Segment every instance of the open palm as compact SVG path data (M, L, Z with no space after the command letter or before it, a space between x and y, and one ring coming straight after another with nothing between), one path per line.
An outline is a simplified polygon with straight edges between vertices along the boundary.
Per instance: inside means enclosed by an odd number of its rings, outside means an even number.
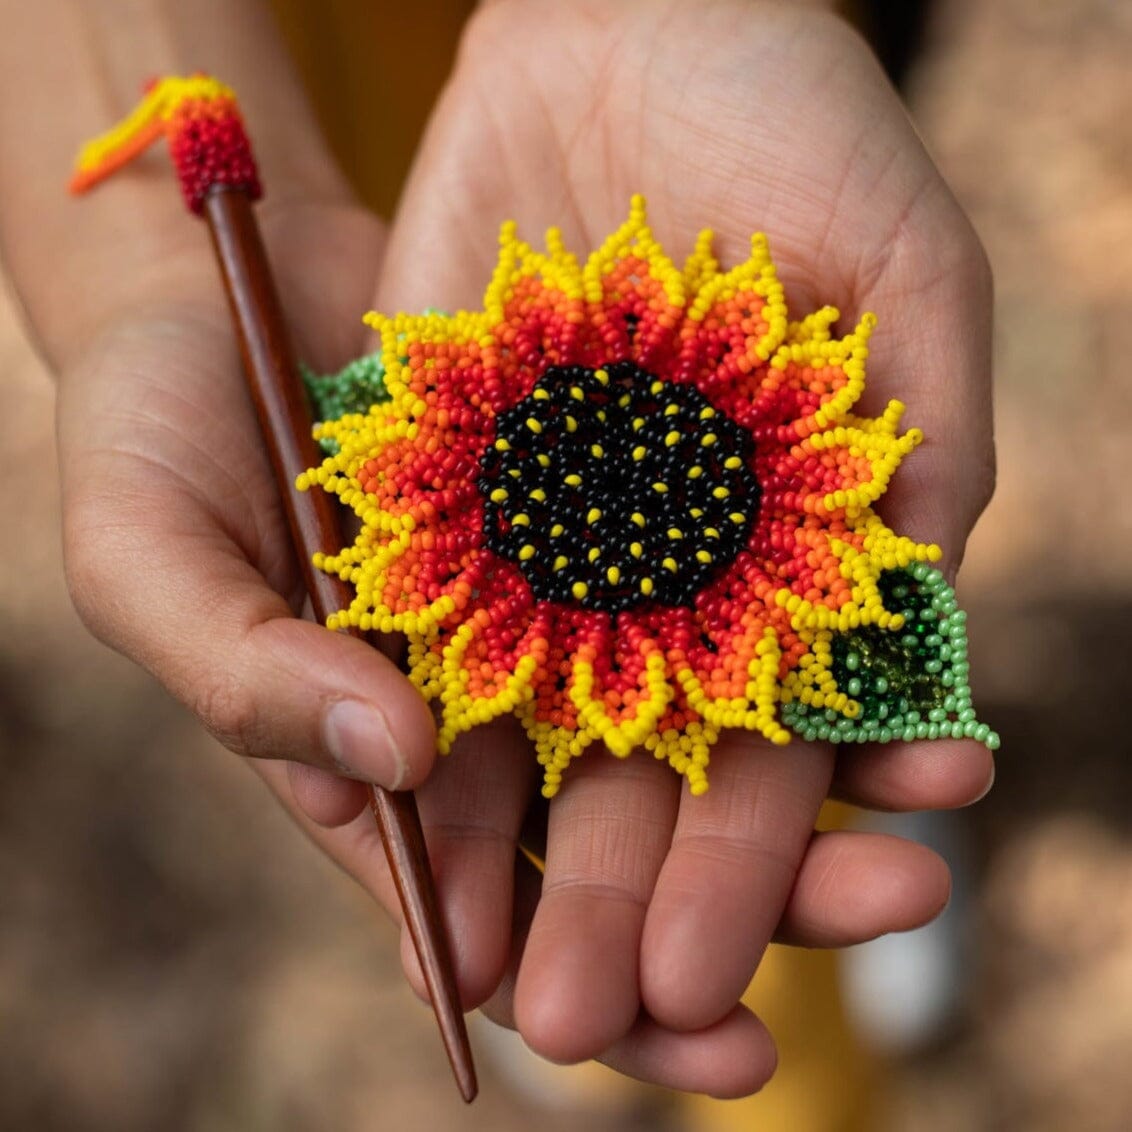
M890 838L811 832L829 787L866 804L897 808L962 804L979 793L990 774L984 750L962 741L856 750L835 764L831 750L797 743L780 750L749 734L726 735L713 752L711 793L692 799L672 773L649 758L611 759L594 750L572 768L549 810L544 878L515 853L539 771L522 732L510 721L469 733L428 778L433 736L427 711L390 662L365 646L296 620L299 580L250 409L237 381L234 350L203 248L180 257L178 304L136 308L73 365L61 409L70 566L78 603L97 632L150 667L237 751L304 763L257 762L260 772L318 842L395 912L397 904L360 785L330 771L388 780L348 758L362 732L328 739L327 704L378 702L402 753L401 785L416 785L465 1001L518 1028L533 1048L559 1061L601 1056L629 1073L670 1085L732 1095L758 1088L774 1067L770 1037L737 1002L771 936L835 946L927 920L947 899L946 868L925 850ZM382 230L359 210L282 203L267 210L264 227L302 354L317 366L335 366L367 345L353 330L363 309L477 308L495 262L498 222L513 217L527 237L557 223L569 248L584 254L622 221L632 192L648 196L652 230L678 260L704 224L714 225L722 263L744 259L751 231L766 231L795 316L835 302L847 316L877 311L866 411L898 395L929 440L905 463L881 509L896 530L945 545L952 570L992 484L988 378L989 282L979 246L866 49L833 18L746 2L498 3L477 15L417 162L379 272ZM139 580L128 598L108 604L102 595L126 569ZM407 945L406 967L421 984Z
M749 4L502 4L480 14L421 151L393 231L375 305L381 310L477 307L495 262L497 221L511 216L529 237L556 223L571 248L584 254L619 224L634 191L648 196L651 227L675 257L688 252L705 220L714 224L722 262L744 259L751 231L767 231L795 317L834 301L848 316L875 309L882 319L870 360L869 409L899 395L930 439L898 476L884 511L897 530L945 544L953 568L991 485L988 361L989 285L979 247L867 51L835 20ZM796 744L784 751L746 733L727 736L712 754L712 792L693 799L665 767L643 757L621 763L595 752L572 768L550 809L542 887L520 868L521 897L512 939L514 848L537 776L525 738L509 723L465 736L419 792L469 1003L482 1001L508 976L488 1007L552 1059L651 1054L664 1071L641 1064L640 1072L701 1087L722 1091L750 1087L767 1064L762 1036L736 1004L779 921L811 941L848 942L887 927L907 926L937 909L944 877L914 848L850 835L810 836L834 766L829 750ZM956 801L987 778L986 755L968 743L854 752L839 769L843 791L881 806ZM308 809L332 817L331 790L322 782Z

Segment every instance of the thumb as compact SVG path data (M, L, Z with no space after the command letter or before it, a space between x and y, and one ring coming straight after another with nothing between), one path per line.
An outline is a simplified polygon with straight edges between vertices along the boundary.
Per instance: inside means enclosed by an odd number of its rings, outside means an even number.
M133 524L106 535L106 517L87 507L85 517L67 522L68 577L77 610L96 636L146 667L230 749L245 756L298 761L392 789L415 787L428 775L435 749L432 718L421 697L387 657L364 642L295 618L287 604L219 533L183 537ZM141 548L148 559L143 570L136 566Z
M246 756L297 761L393 789L415 787L427 776L435 754L432 716L420 695L385 655L364 642L298 619L282 595L295 589L297 574L265 456L245 439L255 428L247 405L233 397L221 413L214 403L183 409L192 387L185 382L176 400L149 390L118 400L115 385L96 369L111 369L120 382L132 366L92 368L60 387L59 418L65 561L73 600L82 619L97 637L147 668L229 748ZM224 420L234 435L216 438Z

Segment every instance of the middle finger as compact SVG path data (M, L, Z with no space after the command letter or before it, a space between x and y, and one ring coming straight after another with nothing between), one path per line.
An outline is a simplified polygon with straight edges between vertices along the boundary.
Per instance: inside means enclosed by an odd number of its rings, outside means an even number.
M646 909L670 843L678 806L680 780L664 765L640 751L624 763L596 747L572 767L550 807L545 878L518 975L514 1008L518 1026L529 1046L552 1060L573 1062L598 1055L630 1030L639 1012L638 956Z
M785 748L733 731L724 735L713 752L710 774L711 790L699 797L684 793L671 848L657 881L644 929L641 948L641 995L646 1011L661 1024L676 1030L697 1030L714 1024L738 1002L776 928L791 891L830 780L834 757L827 746L793 743Z

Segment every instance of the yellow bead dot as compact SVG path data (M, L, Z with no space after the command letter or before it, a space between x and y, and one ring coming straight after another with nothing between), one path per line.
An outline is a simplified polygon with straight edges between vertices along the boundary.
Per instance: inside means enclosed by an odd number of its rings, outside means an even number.
M588 585L584 582L578 581L573 584L571 592L576 600L583 600L588 592Z
M619 583L621 575L620 569L616 566L610 566L607 570L607 576L609 583L615 585Z
M540 434L542 431L542 423L533 417L529 417L525 422L528 429L536 434Z
M640 591L646 596L651 595L654 589L654 584L651 578L645 577L640 580Z
M587 513L586 519L588 523L592 524L601 519L602 513L600 509L596 507L592 507Z
M526 561L533 557L535 553L535 547L530 544L525 544L519 549L518 558L522 561Z

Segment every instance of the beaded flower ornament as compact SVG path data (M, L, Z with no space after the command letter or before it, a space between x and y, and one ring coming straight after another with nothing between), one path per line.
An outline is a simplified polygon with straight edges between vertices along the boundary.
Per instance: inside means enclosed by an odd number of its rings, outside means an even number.
M315 429L328 457L298 478L298 488L332 491L361 521L354 545L315 563L353 583L356 598L328 622L406 635L410 680L439 707L439 746L448 752L460 732L514 712L535 744L548 798L557 792L568 764L596 740L620 757L641 746L685 776L693 793L706 791L710 748L723 728L746 728L782 745L792 737L851 742L969 736L997 748L998 738L975 717L969 688L965 617L939 570L940 550L893 533L872 509L901 461L923 438L919 430L898 431L904 405L895 400L875 419L852 413L864 387L872 314L842 339L830 334L839 312L830 306L791 322L764 236L754 236L748 261L724 272L704 231L682 270L669 261L647 226L644 200L637 196L626 222L582 264L554 228L540 253L504 224L497 267L479 312L367 315L382 348L334 378L309 379L317 400L338 406Z
M872 509L903 457L923 439L919 430L898 431L904 407L894 400L877 419L852 413L864 387L872 314L842 339L830 334L839 312L830 306L791 322L764 236L755 235L747 262L723 272L704 230L682 270L669 261L647 226L644 199L636 196L627 221L581 265L551 228L545 253L534 251L504 224L499 261L480 312L365 317L381 336L381 351L328 378L305 375L322 423L314 430L328 457L298 477L297 488L332 491L361 521L353 546L315 562L353 584L356 597L328 623L406 635L411 681L439 707L439 747L446 753L460 733L508 712L522 720L545 770L543 794L556 794L568 764L596 740L622 758L641 746L671 763L697 795L707 789L708 752L724 727L751 730L780 745L792 738L856 742L968 737L997 748L998 737L976 718L970 697L964 615L939 570L940 549L895 534ZM209 75L157 79L133 114L80 152L71 191L82 192L165 136L190 210L200 213L206 191L220 184L260 196L255 164L233 92Z

